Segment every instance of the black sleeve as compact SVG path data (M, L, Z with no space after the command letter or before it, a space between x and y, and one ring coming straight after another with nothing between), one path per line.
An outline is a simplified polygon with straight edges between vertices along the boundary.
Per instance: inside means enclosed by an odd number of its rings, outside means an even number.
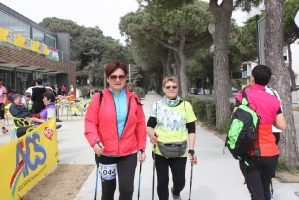
M279 109L277 113L277 115L282 113L282 110L280 106Z
M239 107L241 104L241 102L240 101L236 99L235 106L235 107Z
M187 123L186 126L188 130L188 134L193 133L197 132L196 131L195 121L193 122Z
M147 126L150 127L155 128L157 124L157 119L154 117L150 117L147 122Z

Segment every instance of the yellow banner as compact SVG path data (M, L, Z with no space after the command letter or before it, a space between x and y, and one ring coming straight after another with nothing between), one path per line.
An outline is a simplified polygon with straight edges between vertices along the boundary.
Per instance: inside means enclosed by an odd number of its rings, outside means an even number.
M48 47L44 44L37 41L32 40L32 46L31 50L42 54L48 55Z
M0 27L0 40L11 43L11 44L16 45L16 34L13 32L6 29Z
M53 118L48 121L36 127L27 130L27 133L23 136L4 146L0 147L0 163L1 168L0 173L0 195L1 199L10 200L14 200L19 199L52 168L57 164L58 158L58 151L56 125L56 118Z
M44 44L26 37L20 34L17 34L4 28L0 27L0 40L3 41L8 42L16 46L31 50L41 54L49 55L49 53L48 46Z
M27 49L32 50L32 41L31 39L19 34L16 34L16 46L17 46Z

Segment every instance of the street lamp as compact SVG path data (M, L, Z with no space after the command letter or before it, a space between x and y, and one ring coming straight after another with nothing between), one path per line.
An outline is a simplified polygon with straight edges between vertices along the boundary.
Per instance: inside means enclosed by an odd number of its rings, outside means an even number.
M215 64L214 60L215 58L213 55L213 75L214 91L214 102L216 105L216 89L215 85L216 87L215 81L216 83L215 76ZM213 39L213 43L214 43L215 26L215 25L214 21L213 23L212 21L208 26L208 30L210 34L211 34ZM214 55L214 44L211 46L210 51L211 53L212 51Z

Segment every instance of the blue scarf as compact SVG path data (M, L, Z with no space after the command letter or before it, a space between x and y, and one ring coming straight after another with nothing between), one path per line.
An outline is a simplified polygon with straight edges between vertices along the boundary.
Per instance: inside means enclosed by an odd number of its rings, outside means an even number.
M176 96L176 99L172 100L168 99L164 94L164 96L163 100L166 105L170 107L174 107L178 105L180 101L180 97L178 96Z

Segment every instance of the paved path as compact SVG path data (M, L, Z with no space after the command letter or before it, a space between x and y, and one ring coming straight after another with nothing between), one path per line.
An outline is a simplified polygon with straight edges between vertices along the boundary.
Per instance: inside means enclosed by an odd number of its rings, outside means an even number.
M196 132L197 136L195 150L199 160L198 165L194 166L193 173L192 194L191 199L196 200L242 200L250 200L249 194L245 185L243 185L244 179L238 167L238 162L230 154L228 150L226 150L223 156L223 141L212 133L205 130L199 126L196 126ZM150 144L148 139L146 152L147 158L142 167L141 188L140 200L151 200L152 190L152 186L153 166L151 157ZM275 200L294 200L299 199L294 193L295 191L299 191L299 184L283 184L275 181L274 185L275 195ZM88 178L75 199L78 200L88 200L93 199L95 186L96 168L95 168ZM156 101L162 98L154 92L149 92L147 96L142 101L145 114L147 120L151 105ZM189 195L190 172L191 168L189 164L187 164L186 175L186 186L181 194L182 200L187 200ZM135 185L134 200L137 199L139 168L138 166L135 177ZM98 199L100 199L101 188L99 184L98 195ZM90 160L93 164L93 157L86 154L87 156L92 157ZM118 192L116 192L115 199L118 199ZM168 187L172 186L171 181ZM156 195L154 199L159 199ZM86 143L85 141L81 141L81 143ZM84 150L89 152L89 150Z
M227 149L223 156L223 141L212 133L205 130L197 125L196 130L197 137L195 150L199 160L198 165L194 166L193 173L192 195L190 199L197 200L250 200L249 194L245 185L243 185L244 179L238 167L238 163L230 154ZM84 124L82 119L75 117L71 120L67 121L65 116L61 116L62 122L62 128L58 130L59 154L59 163L74 164L94 164L94 155L92 150L89 146L83 134L84 128ZM141 200L151 200L153 168L150 147L150 142L148 141L146 150L147 158L142 168L141 187ZM294 200L299 199L293 192L299 191L299 184L283 183L275 181L274 185L275 195L275 200ZM96 167L90 175L77 195L75 200L90 200L94 198L94 194L96 171ZM149 114L150 108L153 103L162 98L154 92L150 92L142 101L147 120ZM189 195L190 171L191 167L187 163L186 178L186 185L181 194L182 200L187 200ZM137 200L137 196L139 167L136 170L134 200ZM0 134L0 146L10 141L10 136ZM99 180L98 193L98 199L100 199L101 189L100 181ZM11 131L12 123L10 119L10 125L6 127ZM115 199L118 199L118 192L116 192ZM169 188L173 185L170 183ZM159 198L155 196L156 200Z

